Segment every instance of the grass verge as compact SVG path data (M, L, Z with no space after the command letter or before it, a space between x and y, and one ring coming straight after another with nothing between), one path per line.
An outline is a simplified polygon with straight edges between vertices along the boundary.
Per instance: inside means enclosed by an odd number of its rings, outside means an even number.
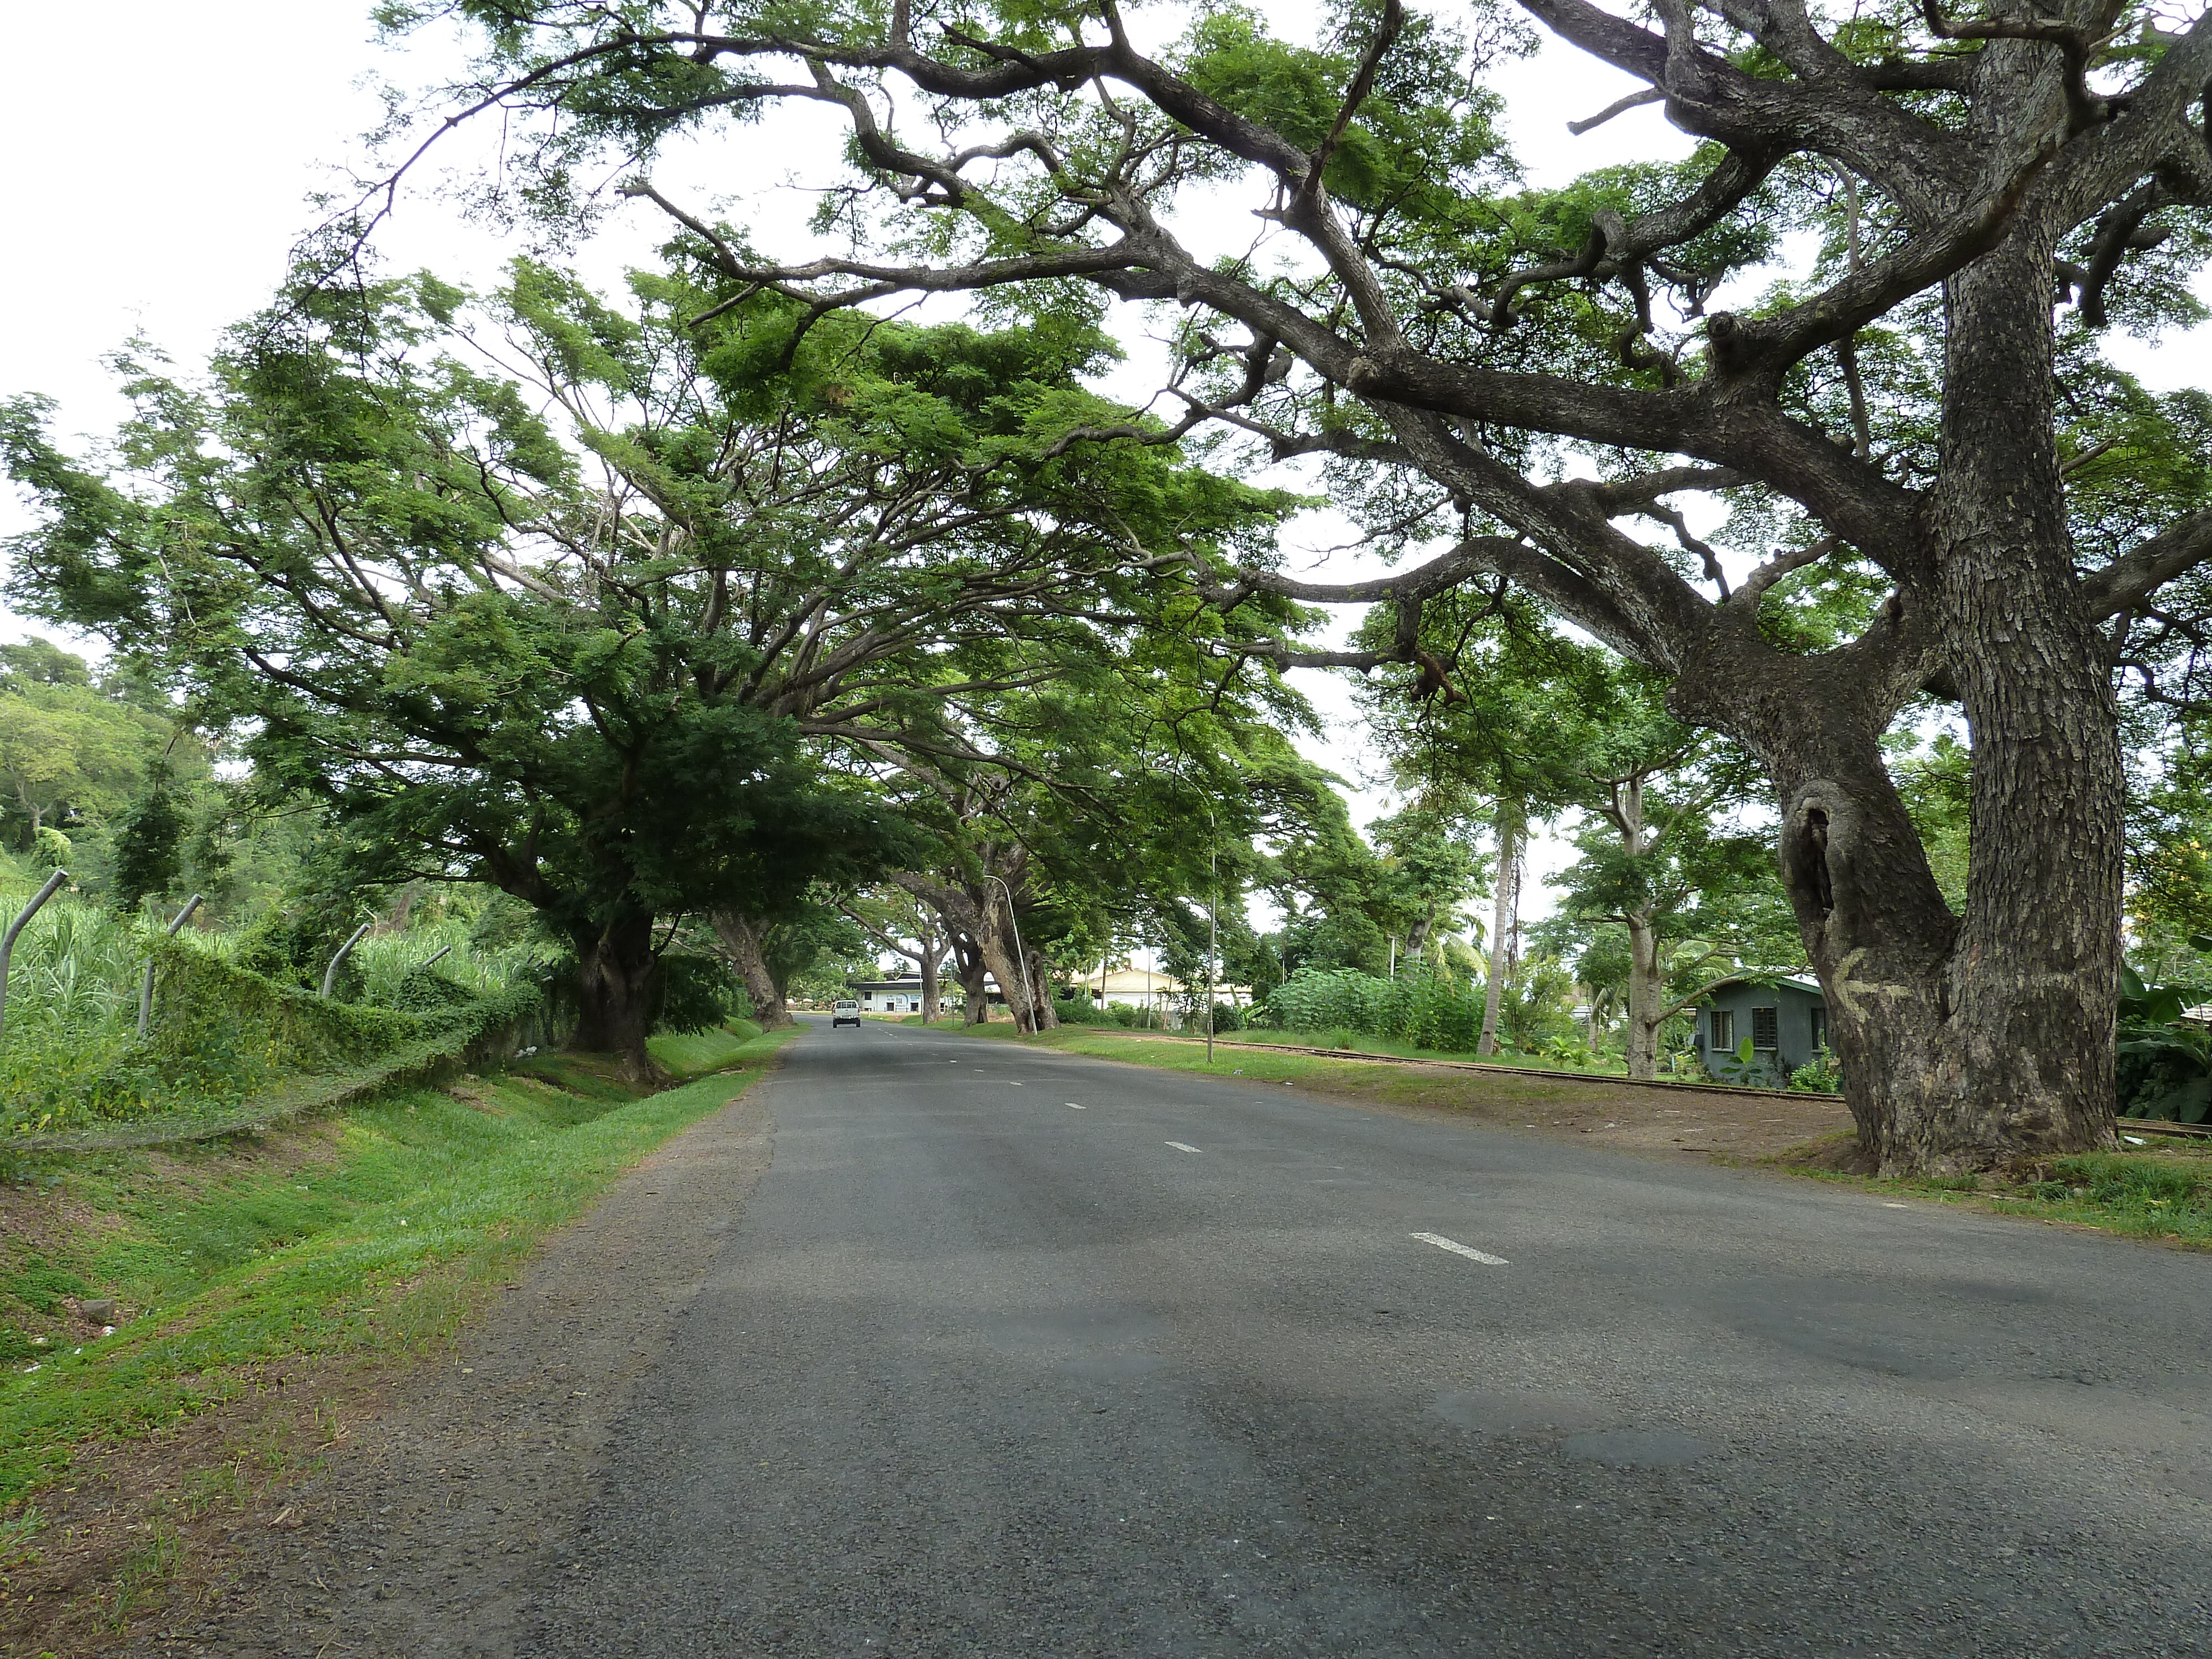
M27 1518L23 1502L89 1449L147 1437L258 1389L280 1385L284 1364L405 1359L446 1337L556 1229L660 1142L720 1107L768 1066L790 1033L748 1029L656 1042L660 1065L698 1079L640 1099L576 1056L536 1055L506 1073L391 1092L330 1117L204 1145L94 1155L27 1166L0 1200L0 1502L18 1525Z
M2045 1161L2017 1180L1990 1174L1945 1178L1889 1178L1863 1176L1826 1167L1845 1146L1845 1138L1838 1137L1796 1148L1768 1162L1804 1176L1876 1192L2205 1249L2212 1249L2212 1146L2173 1145L2058 1158Z
M1020 1038L1010 1023L967 1028L951 1022L940 1029L1137 1065L1262 1084L1290 1084L1336 1097L1385 1107L1440 1109L1487 1125L1592 1136L1594 1143L1640 1151L1696 1152L1881 1191L2197 1248L2212 1248L2212 1147L2155 1146L2053 1160L2017 1182L1987 1176L1919 1181L1882 1180L1830 1168L1851 1141L1850 1133L1786 1144L1837 1121L1841 1110L1828 1096L1749 1093L1736 1097L1606 1085L1577 1088L1577 1074L1534 1071L1432 1072L1356 1060L1221 1048L1208 1066L1202 1040L1073 1026ZM1680 1133L1694 1117L1704 1136L1688 1142Z
M1474 1062L1494 1068L1565 1079L1610 1077L1626 1079L1625 1065L1607 1055L1591 1064L1577 1065L1507 1049L1486 1060L1464 1051L1433 1049L1390 1038L1344 1030L1295 1031L1265 1028L1220 1031L1218 1042L1224 1044L1329 1048L1348 1054L1462 1065ZM1106 1036L1204 1044L1204 1037L1170 1030L1086 1024L1063 1026L1044 1035L1049 1039L1068 1033L1089 1033ZM971 1027L957 1018L936 1021L931 1029L1011 1037L1016 1034L1011 1022L995 1022L984 1028ZM900 1023L916 1025L923 1024L919 1016L906 1016ZM1690 1082L1697 1079L1662 1076L1660 1082Z
M1063 1026L1033 1037L1020 1036L1010 1022L975 1027L949 1021L938 1029L1133 1064L1255 1083L1303 1085L1334 1095L1388 1105L1459 1109L1502 1122L1524 1122L1529 1110L1553 1111L1585 1097L1581 1073L1547 1071L1424 1072L1382 1062L1219 1047L1209 1065L1203 1040L1158 1033L1126 1032L1095 1027Z

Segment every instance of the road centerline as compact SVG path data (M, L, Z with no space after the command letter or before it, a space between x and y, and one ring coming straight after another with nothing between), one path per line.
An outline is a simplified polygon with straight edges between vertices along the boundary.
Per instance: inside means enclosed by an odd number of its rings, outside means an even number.
M1438 1248L1485 1265L1500 1267L1510 1265L1505 1259L1474 1249L1443 1236L1430 1232L1414 1232L1409 1236L1414 1239L1431 1244Z
M1187 1153L1199 1153L1201 1150L1195 1146L1173 1140L1170 1140L1164 1143L1168 1146Z

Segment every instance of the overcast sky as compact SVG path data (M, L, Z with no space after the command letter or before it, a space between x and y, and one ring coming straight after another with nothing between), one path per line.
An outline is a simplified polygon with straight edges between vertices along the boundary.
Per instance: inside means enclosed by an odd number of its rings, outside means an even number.
M431 84L461 60L453 38L425 37L395 52L374 40L365 4L343 0L112 0L91 13L71 7L12 7L0 40L0 153L10 160L0 191L9 254L0 261L1 397L33 390L56 398L64 434L100 434L124 412L100 360L132 333L142 333L185 367L204 356L224 326L259 306L282 276L288 248L317 216L310 195L343 187L343 164L362 155L359 136L380 118L374 83ZM1564 125L1606 106L1632 83L1582 55L1553 45L1506 76L1509 131L1534 184L1555 184L1591 167L1685 155L1688 143L1652 108L1638 109L1578 139ZM677 198L712 197L766 247L796 247L811 201L788 181L823 175L837 155L842 131L811 106L664 161L655 181ZM468 221L435 190L435 170L401 201L379 240L387 264L487 287L518 247ZM621 209L575 261L592 281L611 287L627 265L647 263L665 230L657 211L641 203ZM1369 766L1344 687L1311 673L1301 680L1332 726L1314 752L1358 783ZM2124 344L2116 355L2157 386L2205 383L2206 341L2204 333L2151 350ZM1292 529L1288 562L1334 574L1347 562L1323 554L1345 535L1322 514ZM465 173L498 139L489 121L453 144L441 165ZM1310 28L1311 7L1268 8L1285 32ZM1219 216L1224 240L1249 239L1242 206ZM27 522L17 501L0 495L0 534ZM1141 397L1147 351L1116 387ZM1563 861L1556 842L1539 853L1537 874ZM1365 789L1356 805L1363 820L1385 804ZM25 625L0 613L0 634L19 637Z

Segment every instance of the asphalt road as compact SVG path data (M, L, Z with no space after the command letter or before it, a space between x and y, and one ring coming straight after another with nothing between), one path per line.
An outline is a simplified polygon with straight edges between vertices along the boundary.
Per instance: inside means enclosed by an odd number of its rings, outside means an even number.
M664 1359L632 1398L575 1559L553 1576L525 1650L551 1656L2205 1656L2212 1646L2212 1259L1772 1177L1332 1106L1288 1089L1200 1079L873 1024L804 1036L765 1097L776 1122L774 1158Z

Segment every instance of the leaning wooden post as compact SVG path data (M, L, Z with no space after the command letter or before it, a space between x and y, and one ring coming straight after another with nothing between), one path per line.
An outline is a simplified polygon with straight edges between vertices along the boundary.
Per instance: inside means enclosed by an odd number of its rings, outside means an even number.
M137 1023L137 1035L143 1040L149 1035L155 969L155 961L149 957L143 975ZM173 937L202 901L204 895L195 892L167 927L166 936Z
M332 957L326 969L323 981L321 995L327 1000L333 994L337 972L343 961L360 939L368 931L371 924L364 922L349 938Z
M69 878L67 871L56 870L39 891L28 902L0 939L0 1033L4 1033L4 1009L9 965L16 939L28 921Z

